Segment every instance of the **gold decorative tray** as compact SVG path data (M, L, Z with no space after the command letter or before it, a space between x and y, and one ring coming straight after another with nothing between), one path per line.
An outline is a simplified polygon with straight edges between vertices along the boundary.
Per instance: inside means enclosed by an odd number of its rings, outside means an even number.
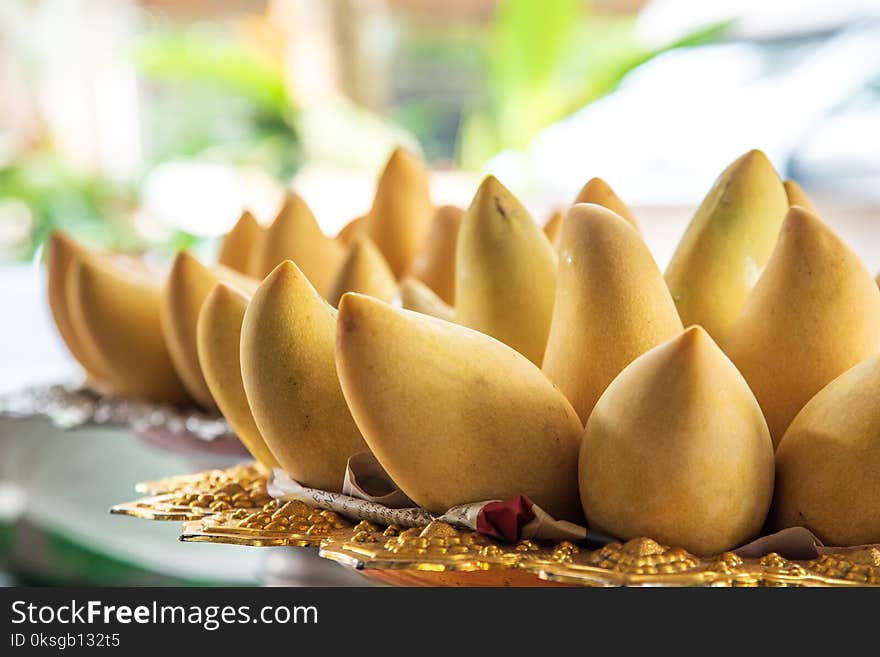
M828 553L809 561L790 561L775 553L770 553L758 559L747 559L730 552L709 558L699 558L680 548L670 548L647 538L639 538L623 543L613 543L594 551L584 551L569 543L560 544L553 551L550 559L533 563L540 577L549 581L591 586L863 586L880 586L880 550L872 547L840 554Z
M364 575L381 583L402 586L549 586L557 583L540 580L533 566L541 560L550 558L553 549L525 539L513 545L503 544L477 532L458 529L448 524L436 521L423 528L400 529L394 526L382 527L364 521L356 525L349 535L330 538L322 542L319 554L340 564L360 570Z
M350 536L324 540L320 555L361 571L379 581L401 585L438 585L521 586L550 584L606 587L643 586L880 586L880 549L870 547L823 554L811 561L791 561L773 552L758 559L744 559L730 552L709 558L699 558L680 548L670 548L647 538L634 539L625 543L611 543L597 550L584 549L566 541L550 547L527 540L505 545L476 533L436 522L421 530L411 529L401 532L392 527L383 529L361 522Z
M148 493L147 497L113 506L110 513L125 515L151 520L184 521L195 520L221 512L233 510L258 510L273 500L266 490L266 475L253 464L245 464L224 470L212 470L200 473L166 478L156 481L138 483L136 487L137 492Z
M149 495L178 492L193 491L207 492L227 484L233 483L246 488L254 481L262 481L265 488L266 474L255 462L250 462L223 469L214 469L196 473L166 477L158 480L137 483L135 487L136 492Z
M377 582L402 586L806 586L880 586L880 548L873 546L825 550L813 560L788 560L774 552L758 558L744 558L730 552L709 558L696 557L682 548L664 546L646 537L607 545L594 550L565 541L554 545L525 540L509 545L473 531L434 521L425 527L408 529L363 521L355 524L332 511L315 508L299 501L282 502L268 497L265 474L251 464L138 484L137 489L149 496L111 508L111 512L148 519L185 521L180 539L186 542L206 542L253 546L317 547L321 556L358 571Z
M351 535L351 523L332 511L315 509L299 501L280 502L272 499L259 509L240 509L222 512L185 523L180 538L183 542L201 542L222 543L260 547L273 546L318 547L323 539L336 535Z

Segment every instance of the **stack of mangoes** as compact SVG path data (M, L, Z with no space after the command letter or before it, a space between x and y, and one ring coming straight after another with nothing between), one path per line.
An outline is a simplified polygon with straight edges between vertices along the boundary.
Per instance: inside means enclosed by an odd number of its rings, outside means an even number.
M820 217L798 185L781 179L761 151L745 153L722 173L696 211L664 275L659 270L630 209L603 180L595 178L541 229L514 195L492 176L483 179L468 210L432 206L425 165L410 152L396 150L379 178L372 207L333 238L326 236L303 199L291 194L268 228L246 213L223 241L218 264L209 266L181 251L166 272L130 256L90 251L59 232L51 236L48 295L58 330L95 389L104 393L219 409L256 459L267 468L279 467L304 485L338 492L349 456L369 449L403 491L421 506L439 514L455 504L525 495L558 518L580 522L623 539L644 535L706 555L728 550L774 528L804 525L830 544L880 543L880 291L863 263Z

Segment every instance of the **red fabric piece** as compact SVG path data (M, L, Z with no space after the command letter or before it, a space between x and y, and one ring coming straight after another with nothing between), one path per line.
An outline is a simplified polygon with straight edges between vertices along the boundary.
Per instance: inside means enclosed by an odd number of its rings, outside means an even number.
M476 525L477 531L488 536L510 542L519 540L522 528L537 517L532 509L534 503L526 496L520 495L503 501L487 503L478 513Z

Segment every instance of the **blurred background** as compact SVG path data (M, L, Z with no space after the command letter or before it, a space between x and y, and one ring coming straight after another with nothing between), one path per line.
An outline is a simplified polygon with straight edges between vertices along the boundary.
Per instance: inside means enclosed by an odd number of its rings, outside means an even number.
M5 321L0 344L0 392L77 375L50 322L38 259L47 232L60 226L86 242L169 254L184 245L208 255L246 207L264 222L271 219L286 186L299 190L329 234L369 208L377 174L395 144L421 151L433 170L434 202L467 205L481 175L491 171L524 200L538 221L571 200L587 178L601 175L636 211L660 266L664 266L690 213L724 166L751 147L765 150L783 177L795 178L874 270L880 267L878 240L865 236L880 203L880 9L878 0L653 0L8 0L0 4L0 298ZM165 453L108 430L53 435L46 426L0 420L0 565L8 582L67 583L195 582L202 583L266 581L266 560L252 550L174 544L177 528L111 518L105 512L111 503L132 498L134 481L194 469L187 455Z

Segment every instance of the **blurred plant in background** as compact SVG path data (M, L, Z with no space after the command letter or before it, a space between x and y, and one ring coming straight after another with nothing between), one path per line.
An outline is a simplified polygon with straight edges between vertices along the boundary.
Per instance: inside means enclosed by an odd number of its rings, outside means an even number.
M17 57L0 47L0 85L4 86L3 59L20 62L29 94L40 96L42 86L56 87L51 102L34 102L34 137L5 161L0 152L0 258L30 257L52 228L62 226L84 238L117 248L184 247L227 229L242 208L273 184L280 189L305 165L328 175L350 169L370 175L396 143L419 147L436 168L457 167L476 172L501 151L524 148L539 131L614 89L627 72L665 49L706 41L720 34L713 29L656 49L640 43L633 28L640 1L603 2L600 13L583 0L485 0L445 3L422 0L251 0L224 12L201 3L154 0L44 0L34 3L18 0L0 9L0 33L16 35ZM61 36L72 39L78 60L57 43ZM64 118L66 94L75 95L71 117Z
M141 13L136 34L127 36L116 54L137 78L133 91L136 105L135 134L118 148L135 149L135 166L128 172L104 165L84 166L64 154L44 117L38 121L37 137L0 166L0 258L29 258L52 229L60 226L88 241L122 249L140 249L156 244L169 250L192 245L197 239L183 226L168 226L143 212L141 189L150 176L168 162L217 163L246 170L258 170L280 182L289 180L298 167L300 155L294 122L295 108L286 86L281 63L271 50L271 40L243 29L254 25L217 20L188 27L155 15L146 21ZM53 57L24 42L20 59L32 66L41 66L40 57ZM95 63L94 83L100 86L103 62ZM47 19L36 14L28 16L35 22ZM45 111L62 111L50 106ZM88 131L88 124L77 129ZM113 5L104 5L112 13Z
M121 249L137 248L140 244L133 231L128 217L135 206L134 190L131 186L117 183L102 177L79 175L63 164L49 148L41 147L0 168L0 259L28 259L53 228L61 226L91 242L112 244Z
M141 103L145 152L139 172L130 180L120 181L103 175L77 171L65 164L47 141L26 151L0 169L0 196L5 202L2 220L7 226L5 244L12 244L6 256L29 257L52 229L61 226L87 240L121 249L143 249L150 237L139 232L131 217L138 207L138 191L144 176L159 164L177 160L204 160L257 168L280 181L288 180L297 169L299 155L293 121L295 109L287 93L280 67L241 43L221 34L190 33L164 25L153 29L130 53L150 101ZM171 249L192 245L194 238L181 229L163 234L161 242ZM25 213L13 201L21 202L29 212Z
M507 0L499 5L488 32L486 43L487 91L482 103L472 107L465 117L459 137L459 161L465 168L478 168L501 150L524 148L541 129L570 114L613 90L628 72L649 59L669 49L696 45L714 40L723 35L726 25L722 23L696 32L680 40L658 48L650 48L638 39L634 30L636 14L594 14L582 0Z
M221 32L204 30L181 30L167 26L146 37L135 51L136 67L148 83L150 96L145 129L150 136L147 166L174 159L204 156L243 165L259 167L280 180L289 179L297 169L299 156L298 143L293 122L295 108L286 86L280 63L268 53L259 51L246 42L236 41Z

